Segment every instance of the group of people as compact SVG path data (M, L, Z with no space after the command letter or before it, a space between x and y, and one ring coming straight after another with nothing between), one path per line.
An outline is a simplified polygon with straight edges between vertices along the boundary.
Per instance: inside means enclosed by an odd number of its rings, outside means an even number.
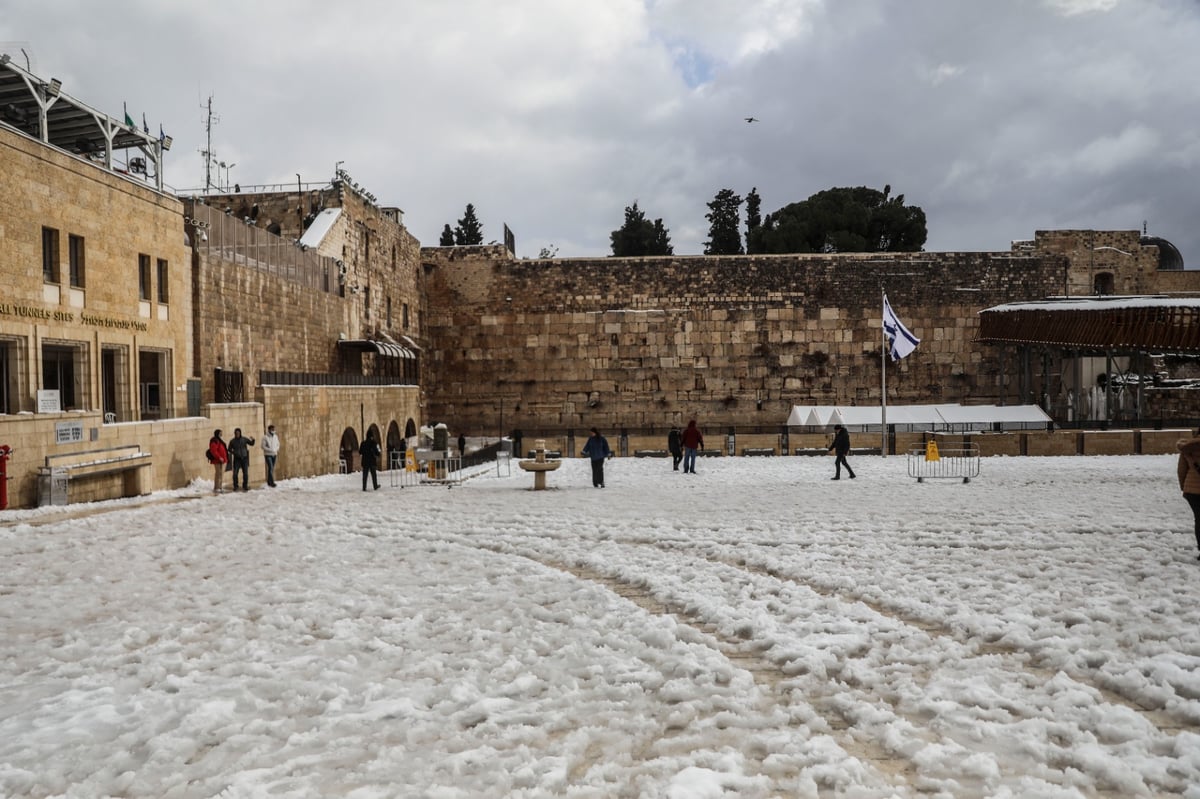
M228 443L223 440L221 429L215 429L208 446L207 457L214 469L213 488L214 493L224 493L223 482L225 471L232 471L233 490L248 491L248 475L250 450L256 443L255 438L244 436L241 428L235 428L234 435ZM266 468L268 487L276 487L275 468L280 447L280 441L274 425L268 425L267 431L263 438L261 446L263 451Z
M678 470L681 460L683 464L685 473L695 474L695 463L698 452L703 448L704 442L702 433L694 419L689 421L685 430L681 433L678 427L673 427L668 434L668 449L672 456L673 462L673 470Z

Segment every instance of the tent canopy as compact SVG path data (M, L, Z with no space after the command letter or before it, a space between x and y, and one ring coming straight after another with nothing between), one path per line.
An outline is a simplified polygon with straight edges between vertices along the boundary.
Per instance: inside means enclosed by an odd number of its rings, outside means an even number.
M888 405L887 420L889 426L952 431L1008 429L1043 429L1052 419L1037 405L999 406L995 405L928 404L924 405ZM842 424L850 428L879 429L882 425L882 409L877 406L793 406L786 424L791 427L827 428L835 424Z

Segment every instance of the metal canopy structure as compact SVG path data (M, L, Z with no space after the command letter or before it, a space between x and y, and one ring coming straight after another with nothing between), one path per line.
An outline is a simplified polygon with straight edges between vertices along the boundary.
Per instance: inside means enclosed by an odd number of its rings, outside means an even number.
M369 352L392 358L407 359L413 359L417 356L406 347L384 341L368 339L356 339L352 340L338 340L339 348L362 352Z
M982 310L976 342L1000 346L1001 375L1006 373L1004 350L1011 345L1017 351L1018 400L1028 403L1041 402L1049 411L1058 386L1069 386L1064 407L1056 408L1057 421L1073 423L1120 420L1135 422L1145 419L1144 388L1150 380L1147 365L1153 356L1200 356L1200 298L1160 296L1115 296L1080 298L1053 298L1042 301L1009 303ZM1083 361L1103 358L1103 371L1095 382L1085 377ZM1051 367L1051 354L1059 358L1061 373L1055 376ZM1001 399L1003 405L1006 381L1001 379ZM1034 377L1040 359L1040 381Z
M1134 297L1079 298L1013 303L993 307L980 311L980 326L976 341L991 344L1041 345L1102 354L1130 354L1150 351L1175 354L1200 354L1200 299L1139 296Z
M45 80L18 66L9 53L0 53L0 123L45 143L100 164L112 171L135 175L153 183L160 192L163 187L163 154L171 147L171 137L154 135L96 110L63 92L61 82L56 79ZM128 157L126 165L114 166L113 153L125 150L137 150L143 155Z

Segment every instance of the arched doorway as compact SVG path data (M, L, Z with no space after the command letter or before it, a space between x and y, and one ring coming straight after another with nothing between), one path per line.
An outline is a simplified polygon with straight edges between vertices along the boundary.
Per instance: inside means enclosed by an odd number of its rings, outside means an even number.
M359 443L357 435L353 428L347 427L343 432L339 448L339 457L342 472L348 474L357 470L356 459L359 447Z
M403 453L406 447L403 437L401 436L398 424L393 420L388 427L385 450L386 454L385 468L403 468Z

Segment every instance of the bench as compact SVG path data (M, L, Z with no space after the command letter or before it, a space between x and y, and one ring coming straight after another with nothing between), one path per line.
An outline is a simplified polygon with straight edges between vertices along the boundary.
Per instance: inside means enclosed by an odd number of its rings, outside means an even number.
M659 458L665 458L669 456L669 452L666 450L635 450L633 454L638 458L650 457Z
M831 451L824 447L814 448L799 447L794 450L794 455L820 456L831 455ZM862 455L881 455L881 447L852 447L849 452L847 457L852 457Z
M775 452L774 448L743 448L742 452L743 456L774 456Z
M116 498L108 495L115 493L116 485L110 487L94 486L90 492L70 489L71 482L92 481L115 475L123 475L119 497L140 495L144 493L140 470L151 465L151 454L135 444L101 449L49 455L45 456L44 465L39 468L39 505L62 505L74 501Z

